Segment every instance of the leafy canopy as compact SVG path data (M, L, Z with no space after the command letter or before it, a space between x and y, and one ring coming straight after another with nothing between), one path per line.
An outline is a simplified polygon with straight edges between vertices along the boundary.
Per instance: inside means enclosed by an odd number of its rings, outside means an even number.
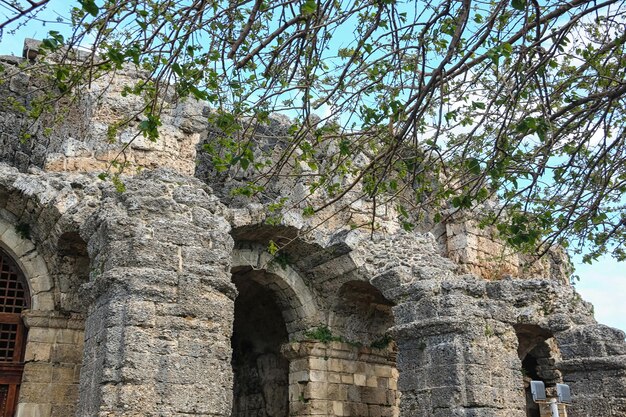
M206 146L219 170L252 169L268 166L253 151L253 141L242 140L249 126L267 123L272 112L284 112L293 118L288 145L278 162L258 171L239 192L248 195L258 192L294 160L313 169L311 192L324 190L325 202L303 207L304 214L312 214L356 191L373 202L373 227L378 205L395 204L404 227L410 228L425 216L437 222L456 210L474 209L484 224L496 224L499 232L511 245L545 251L551 244L572 241L578 251L588 247L587 261L609 250L617 259L625 259L626 189L625 132L626 55L626 6L623 1L455 0L430 1L372 0L226 0L79 0L71 12L71 36L52 31L42 45L49 51L65 51L54 72L60 93L74 91L80 84L130 64L142 69L146 76L127 92L145 97L144 119L139 128L146 137L157 140L163 95L174 87L176 94L208 101L215 110L211 120L230 139ZM67 52L78 46L92 48L89 58L77 61ZM32 11L24 7L16 13L22 18Z

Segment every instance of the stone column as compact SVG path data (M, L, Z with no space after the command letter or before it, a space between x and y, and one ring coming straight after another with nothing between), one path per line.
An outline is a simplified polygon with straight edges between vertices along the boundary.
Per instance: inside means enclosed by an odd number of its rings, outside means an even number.
M558 366L563 375L563 382L569 385L575 401L568 408L568 417L599 416L626 417L626 343L624 343L624 332L604 325L593 324L584 326L577 326L562 332L555 334L563 359Z
M311 341L286 343L282 349L284 355L289 359L290 405L290 415L297 416L323 415L328 416L350 416L395 417L399 416L397 382L398 375L395 365L396 354L392 346L377 349L335 341L326 343Z
M199 182L158 170L127 181L127 191L121 194L111 193L93 223L89 244L92 260L91 281L86 289L91 299L85 331L85 352L80 384L80 402L78 416L230 416L232 399L231 338L236 290L230 280L230 254L232 247L228 224L221 215L220 204L206 193Z
M84 318L77 314L66 314L49 311L34 311L26 310L23 314L24 323L28 329L28 342L26 347L24 372L20 389L20 403L17 408L16 417L40 416L45 417L58 417L74 415L76 403L78 399L78 383L83 351L84 323Z
M404 297L396 298L402 300L394 309L395 326L393 334L398 346L398 362L401 416L422 417L443 417L464 416L485 417L525 417L523 379L517 354L517 340L513 327L491 317L482 301L484 285L480 280L452 278L454 280L438 279L419 281L407 286L403 291Z

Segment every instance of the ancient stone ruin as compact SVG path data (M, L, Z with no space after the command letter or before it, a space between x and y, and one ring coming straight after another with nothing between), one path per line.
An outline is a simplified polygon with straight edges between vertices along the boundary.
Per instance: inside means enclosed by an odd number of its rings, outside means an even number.
M536 417L550 415L547 408L530 400L529 380L543 380L551 398L557 382L570 385L574 401L567 409L567 416L626 416L626 345L623 332L595 323L592 306L581 299L568 282L568 263L556 252L548 259L529 266L524 256L512 253L468 218L459 218L409 233L397 230L391 220L375 233L351 230L345 218L319 223L296 210L283 212L280 221L267 222L265 206L279 199L296 199L302 184L275 183L261 199L234 199L227 191L238 179L216 176L198 149L217 132L205 121L209 109L201 103L183 100L165 109L161 139L153 143L140 137L131 142L132 130L118 132L116 141L107 140L107 125L139 103L115 94L135 75L129 71L92 86L91 92L51 132L42 124L30 125L24 115L6 106L0 108L0 391L0 415L25 417L220 416L249 417L327 416L480 417ZM5 69L1 95L28 105L31 81L16 69L23 59L0 57ZM125 146L124 191L97 177ZM276 117L263 136L274 144L285 133L281 119ZM282 247L278 255L268 252L270 241ZM28 140L19 140L24 128L32 134Z

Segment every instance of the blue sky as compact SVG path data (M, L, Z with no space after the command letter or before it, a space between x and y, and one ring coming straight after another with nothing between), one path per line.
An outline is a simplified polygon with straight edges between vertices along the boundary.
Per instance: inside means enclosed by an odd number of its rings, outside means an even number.
M577 291L581 294L584 299L593 303L595 310L595 315L598 322L626 331L626 263L622 262L618 262L607 256L599 258L600 259L591 265L582 264L579 257L578 262L575 264L576 272L580 277L580 281L576 285Z
M575 286L584 299L594 304L596 319L600 322L626 331L626 263L619 263L607 256L601 258L592 265L581 264L580 257L574 260L577 274L581 279ZM64 25L50 23L32 22L11 33L11 31L15 26L8 28L0 41L0 55L8 55L12 54L20 56L24 38L42 39L50 29L62 32ZM40 14L41 19L53 21L61 14L67 15L69 8L68 4L78 4L67 0L51 0L47 9Z

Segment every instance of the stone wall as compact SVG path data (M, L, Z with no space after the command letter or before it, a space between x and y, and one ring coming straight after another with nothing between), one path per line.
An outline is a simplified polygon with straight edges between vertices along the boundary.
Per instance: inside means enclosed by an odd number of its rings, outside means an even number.
M217 176L206 159L195 167L196 145L218 133L205 124L207 109L202 103L168 101L165 111L162 141L153 143L135 135L132 129L114 132L114 143L107 143L107 129L140 103L115 95L140 73L120 71L114 79L96 81L62 122L48 132L45 123L31 126L17 111L4 106L0 115L0 159L11 165L0 164L0 243L27 276L33 307L22 315L29 331L18 416L128 417L133 416L288 416L524 417L535 406L527 400L529 378L543 379L552 398L557 381L570 384L574 397L568 416L626 416L626 347L624 333L595 323L591 309L567 283L568 264L560 254L535 264L519 254L509 253L495 235L476 227L472 219L457 218L443 225L424 225L439 234L399 232L392 209L381 217L381 228L372 234L350 229L348 221L365 220L370 202L358 200L329 220L337 206L318 216L303 217L297 202L308 191L305 181L276 181L251 202L232 197L228 191L245 181L245 171ZM19 59L1 58L10 62L2 93L26 105L34 82L15 72ZM127 162L123 193L96 176L123 148ZM279 151L286 125L277 118L260 147ZM271 214L266 207L284 199L296 206ZM139 113L131 126L143 120Z
M75 409L78 399L78 385L83 353L84 327L84 317L75 315L64 316L58 313L46 313L30 311L24 314L24 321L29 330L27 346L25 356L25 365L20 395L17 417L30 417L34 416L49 417L62 417L74 415Z
M567 285L573 269L568 256L562 248L556 247L549 250L544 257L538 258L530 254L519 253L500 239L494 226L479 227L478 222L472 219L471 213L461 213L448 219L445 223L434 228L439 231L438 242L441 249L441 253L459 265L464 272L471 273L490 280L499 279L509 276L521 278L547 278L559 281Z
M484 280L472 275L461 275L457 264L439 255L434 237L409 233L371 238L356 232L339 232L319 242L294 239L279 261L266 252L268 240L288 237L291 229L260 226L232 231L239 249L233 254L227 210L200 181L165 171L147 172L127 180L127 192L118 194L110 184L70 174L18 174L14 169L2 168L4 228L3 239L30 278L36 308L48 311L24 316L32 329L21 408L23 416L36 410L46 417L71 410L81 349L80 313L62 309L86 304L85 336L77 416L184 415L230 415L232 408L231 340L236 294L230 271L232 264L256 282L272 292L292 343L282 350L289 361L289 412L295 415L365 415L381 415L432 416L471 415L483 417L525 415L524 355L549 338L559 353L544 357L559 373L561 379L572 386L575 397L569 416L583 416L592 408L610 416L624 416L625 351L622 333L595 324L589 307L571 288L553 280ZM380 353L369 346L388 326L397 346L397 372L392 352ZM328 327L333 336L347 342L307 342L306 334L322 324ZM9 226L26 221L33 225L30 246ZM89 257L90 283L80 285L85 253ZM43 393L64 391L68 394L56 402ZM33 259L32 247L42 256ZM540 329L531 337L528 329ZM75 295L77 282L83 289Z
M144 120L142 99L132 95L122 95L123 88L132 87L141 77L141 73L134 70L120 70L109 76L93 79L88 87L78 91L75 97L64 99L48 114L35 122L27 117L31 102L39 95L38 90L54 91L54 87L45 84L45 78L32 77L19 70L19 65L44 65L40 62L9 56L0 56L0 62L5 70L0 75L0 161L5 161L25 172L30 167L38 167L50 172L120 172L122 167L125 174L133 174L143 169L152 169L164 167L192 176L195 170L196 148L207 128L205 121L208 107L193 100L163 102L164 110L161 118L163 123L158 141L152 141L137 132L137 125ZM130 117L130 122L127 127L117 129L116 125ZM31 42L31 55L35 56L39 44ZM114 161L118 163L114 166L110 165Z
M290 415L307 416L313 415L336 416L388 417L399 416L399 393L397 389L398 372L395 367L395 352L392 344L388 348L375 349L362 347L340 342L329 342L301 341L283 346L283 352L290 362Z

